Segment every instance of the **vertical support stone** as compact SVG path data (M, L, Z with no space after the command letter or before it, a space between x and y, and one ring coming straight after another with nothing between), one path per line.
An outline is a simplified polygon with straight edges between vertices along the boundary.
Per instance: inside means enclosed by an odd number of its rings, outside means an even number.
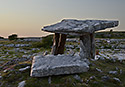
M58 54L58 46L60 35L59 33L55 33L54 37L53 38L53 46L51 52L51 54L56 55Z
M95 58L95 34L93 33L90 34L91 42L91 58Z
M83 58L95 58L95 38L94 33L89 34L91 33L87 33L81 36L80 37L80 57Z
M90 58L92 56L90 55L91 53L90 49L91 51L91 44L90 33L87 33L81 36L80 37L80 54L79 54L81 58Z
M64 51L66 39L67 35L63 34L61 34L60 37L58 45L58 50L57 54L64 54Z

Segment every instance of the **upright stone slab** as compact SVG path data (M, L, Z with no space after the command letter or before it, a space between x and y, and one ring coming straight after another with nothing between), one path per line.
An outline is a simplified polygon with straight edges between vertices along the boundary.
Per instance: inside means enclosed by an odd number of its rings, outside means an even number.
M95 56L95 44L94 33L87 33L81 36L80 37L80 54L81 58L94 58Z
M63 34L61 34L58 46L58 50L57 54L64 54L64 50L66 39L67 35Z
M91 44L91 48L90 52L91 58L93 58L94 60L95 56L95 34L93 33L90 34Z
M55 33L54 37L53 38L53 46L51 52L53 55L62 54L64 54L64 49L67 35L63 34L61 34Z
M53 55L57 55L58 53L58 47L60 35L59 33L55 33L54 37L53 38L53 46L51 52Z
M91 57L90 52L91 54L91 40L89 32L88 34L87 34L80 36L80 57L83 58L90 58Z

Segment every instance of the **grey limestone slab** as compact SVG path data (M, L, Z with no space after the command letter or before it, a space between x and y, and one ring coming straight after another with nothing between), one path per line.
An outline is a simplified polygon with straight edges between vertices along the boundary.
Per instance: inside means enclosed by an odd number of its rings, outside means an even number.
M69 19L65 19L60 22L52 25L51 25L43 27L42 30L45 31L55 33L67 34L74 35L82 35L84 33L94 33L96 31L103 30L107 28L112 28L118 26L119 22L118 21L106 20L83 20Z
M39 56L35 56L33 59L33 61L31 69L31 76L34 77L41 77L55 75L71 74L78 73L87 72L89 68L88 64L84 61L86 60L80 58L80 56L75 54L74 56L68 55L59 55L55 56L53 55Z

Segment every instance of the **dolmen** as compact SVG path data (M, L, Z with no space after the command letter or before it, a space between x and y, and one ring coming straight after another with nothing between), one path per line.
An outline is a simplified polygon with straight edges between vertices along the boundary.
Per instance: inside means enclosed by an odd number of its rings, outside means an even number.
M89 68L89 60L87 59L94 58L95 58L95 35L95 31L103 30L107 28L110 28L118 26L119 21L103 20L83 20L69 19L65 19L60 22L52 25L43 27L42 30L43 31L54 33L53 42L53 46L51 51L51 55L45 55L47 56L39 55L35 56L33 59L31 70L31 76L34 77L42 77L54 75L58 75L71 74L78 73L87 72ZM75 53L74 55L68 54L64 54L64 49L67 35L70 35L79 36L80 40L80 50L79 54Z

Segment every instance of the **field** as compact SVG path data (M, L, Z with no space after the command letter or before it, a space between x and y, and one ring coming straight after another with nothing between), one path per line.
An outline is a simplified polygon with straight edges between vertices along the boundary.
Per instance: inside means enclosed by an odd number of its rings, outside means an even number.
M25 82L25 86L23 87L125 87L125 39L124 35L122 38L117 32L119 38L113 37L115 38L107 37L109 38L104 37L100 37L100 34L96 36L96 55L95 59L89 59L90 61L90 68L88 72L85 72L80 74L66 75L56 76L52 76L41 78L36 78L30 77L30 70L32 62L32 58L36 55L41 54L45 55L46 54L50 54L52 43L52 36L49 36L44 38L40 41L33 41L13 40L12 41L6 40L1 40L0 43L0 87L17 87L19 83L23 81ZM72 51L77 52L79 51L79 41L77 38L71 38L69 39L72 41L66 42L66 45L65 54L68 54L72 52ZM76 39L75 40L74 43L72 39ZM123 36L125 33L122 34Z

